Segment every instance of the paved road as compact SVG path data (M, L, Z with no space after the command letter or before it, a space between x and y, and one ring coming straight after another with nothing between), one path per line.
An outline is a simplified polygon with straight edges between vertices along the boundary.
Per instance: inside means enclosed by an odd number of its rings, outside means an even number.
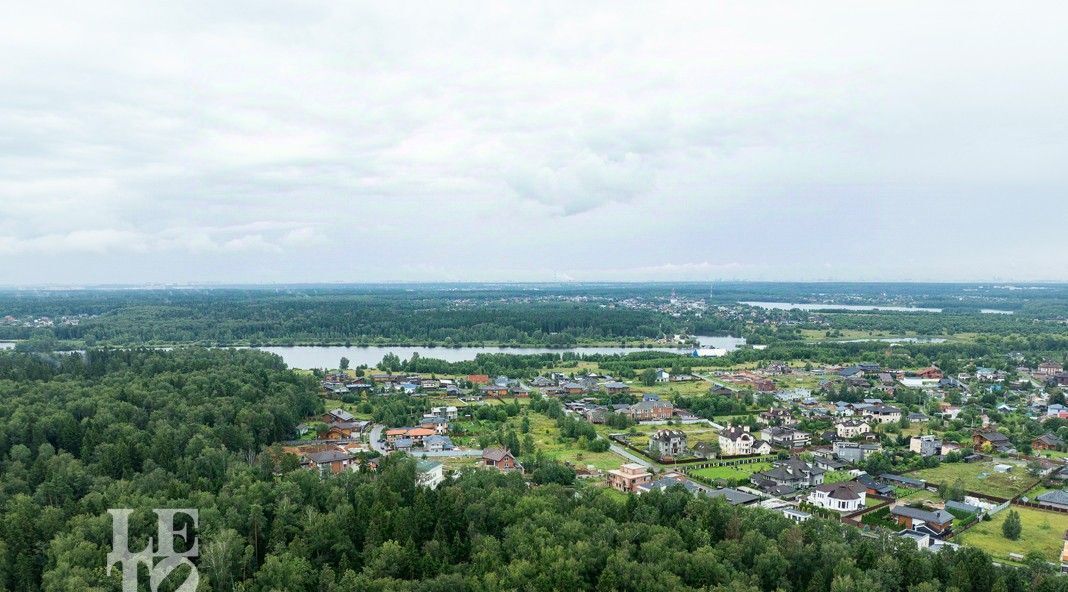
M637 463L647 468L654 468L654 464L628 451L624 448L614 443L610 444L611 451L627 459L632 462Z
M380 442L382 432L386 427L376 423L372 428L369 436L371 448L383 455L387 454L384 443Z

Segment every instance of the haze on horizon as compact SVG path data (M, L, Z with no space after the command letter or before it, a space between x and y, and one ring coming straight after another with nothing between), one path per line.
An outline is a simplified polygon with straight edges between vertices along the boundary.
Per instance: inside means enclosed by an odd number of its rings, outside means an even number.
M171 6L117 2L23 4L0 23L0 284L275 283L389 281L843 280L1068 281L1068 117L1068 6L1050 1L1011 11L1004 3L841 2L548 3L475 3L342 6L333 2L189 2Z

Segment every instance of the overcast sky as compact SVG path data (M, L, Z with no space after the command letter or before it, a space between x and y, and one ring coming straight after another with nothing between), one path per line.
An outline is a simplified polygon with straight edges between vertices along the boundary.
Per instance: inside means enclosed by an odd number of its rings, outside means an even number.
M784 280L1068 280L1068 10L1062 2L849 2L541 3L431 3L247 2L229 0L164 6L142 2L20 2L0 22L0 284L190 282L779 279Z

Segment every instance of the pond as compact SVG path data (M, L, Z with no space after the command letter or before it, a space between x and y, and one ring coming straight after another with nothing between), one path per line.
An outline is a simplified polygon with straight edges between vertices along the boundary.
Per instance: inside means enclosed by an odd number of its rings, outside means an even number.
M335 368L341 357L347 357L353 367L365 364L372 367L379 363L386 354L392 353L403 359L410 359L413 353L418 353L420 357L440 359L450 362L455 362L472 360L480 353L524 355L546 353L603 354L624 354L642 351L661 351L689 355L693 348L656 347L652 348L593 347L556 348L536 347L436 347L414 346L264 346L255 348L279 355L291 367L306 369L315 368ZM736 349L745 343L745 339L728 336L696 336L702 348L712 348L725 353Z
M808 303L765 302L757 301L744 301L740 304L772 310L800 310L807 311L830 310L855 311L884 311L907 312L942 312L941 308L930 308L880 305L856 305L834 304Z

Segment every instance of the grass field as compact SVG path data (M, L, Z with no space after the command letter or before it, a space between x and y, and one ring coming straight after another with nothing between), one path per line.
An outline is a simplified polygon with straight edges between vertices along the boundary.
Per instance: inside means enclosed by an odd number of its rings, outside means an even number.
M610 470L618 468L626 461L620 456L610 451L598 453L583 450L574 443L569 443L560 442L560 434L555 422L547 417L538 413L528 413L531 422L530 433L537 448L548 457L563 462L570 462L578 466L592 465L601 470ZM521 418L517 417L510 420L518 432ZM521 441L525 435L520 434Z
M959 478L966 490L1007 498L1013 497L1026 491L1037 480L1028 474L1024 465L1015 461L1000 459L992 462L962 463L946 463L934 468L920 470L909 474L909 477L921 479L933 484L944 484L951 485ZM1011 464L1015 466L1009 473L997 473L994 469L994 464Z
M699 469L692 471L693 475L711 480L724 479L735 481L742 479L746 479L753 473L770 469L772 466L770 462L762 462L760 463L744 464L733 466L729 466L711 467Z
M700 442L718 442L718 432L706 424L660 425L639 424L627 429L624 433L628 434L632 445L643 449L647 447L650 435L659 430L663 429L680 430L687 434L687 446L692 448ZM600 434L605 437L613 433L620 433L622 430L598 424L597 429Z
M990 522L982 522L954 539L953 541L982 549L994 557L1004 559L1010 553L1026 554L1031 551L1038 551L1049 561L1059 561L1064 539L1065 532L1068 527L1068 514L1044 511L1030 508L1014 506L1010 509L1016 510L1021 515L1022 531L1019 539L1014 541L1005 538L1002 533L1002 525L1007 517L1009 510L999 512Z

